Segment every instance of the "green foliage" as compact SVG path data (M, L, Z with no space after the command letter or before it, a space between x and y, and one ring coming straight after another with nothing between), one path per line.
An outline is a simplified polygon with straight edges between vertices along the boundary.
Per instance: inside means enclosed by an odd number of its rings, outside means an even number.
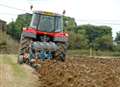
M116 33L115 43L116 42L118 44L120 44L120 31Z
M21 30L17 28L14 22L12 22L9 24L8 25L7 33L11 35L12 37L13 38L17 40L19 40L21 32Z
M114 47L114 51L119 51L120 53L120 31L116 33L116 38L115 39L113 49Z
M6 40L6 33L1 31L0 32L0 53L2 53L2 50L5 50L5 52L7 47L5 46L7 45Z
M77 25L74 18L69 17L65 16L63 16L63 20L64 30L65 31L77 26Z
M69 29L66 30L69 32L70 36L70 40L71 42L69 46L71 47L69 48L74 48L72 47L76 48L87 49L91 47L92 47L97 50L99 49L100 50L112 50L112 44L113 46L112 41L112 31L111 31L112 29L110 27L106 26L100 26L87 25L83 25Z
M27 14L18 15L18 16L15 22L13 22L9 23L7 27L8 29L7 28L7 33L13 38L16 40L19 40L21 35L22 29L24 27L28 27L30 23L31 17L32 17L31 14L25 13Z
M114 51L119 51L120 53L120 44L116 44L118 45L114 45L113 48Z
M28 27L30 24L31 19L32 15L28 13L20 15L19 15L17 19L16 18L15 27L20 30L24 27Z
M110 58L110 55L112 57L114 56L114 59L115 57L120 57L120 51L119 52L118 51L113 52L113 51L101 51L100 49L99 51L95 51L95 50L93 50L93 55L94 55L94 57L96 56L96 58L100 58L98 56L101 56L104 57L107 56L108 58ZM77 57L77 56L82 56L83 58L85 58L91 55L89 55L89 50L85 50L85 49L75 49L75 50L68 50L68 52L67 52L69 56L76 56ZM108 56L109 56L109 57Z

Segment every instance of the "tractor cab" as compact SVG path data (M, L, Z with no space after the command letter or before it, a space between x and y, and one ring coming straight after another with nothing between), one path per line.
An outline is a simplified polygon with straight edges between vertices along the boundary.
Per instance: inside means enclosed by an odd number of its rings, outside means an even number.
M30 27L42 32L62 32L63 30L63 19L62 15L56 14L51 12L47 12L37 11L35 13L34 11L31 22Z

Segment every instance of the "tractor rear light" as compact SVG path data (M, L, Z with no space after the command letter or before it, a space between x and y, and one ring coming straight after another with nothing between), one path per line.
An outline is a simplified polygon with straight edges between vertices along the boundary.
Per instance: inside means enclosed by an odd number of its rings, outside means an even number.
M70 35L67 33L65 33L65 36L68 37Z
M28 29L24 27L23 30L24 31Z

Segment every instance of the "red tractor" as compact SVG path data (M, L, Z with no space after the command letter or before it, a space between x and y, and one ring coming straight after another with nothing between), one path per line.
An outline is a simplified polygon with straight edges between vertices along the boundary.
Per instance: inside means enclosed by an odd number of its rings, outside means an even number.
M34 63L38 63L38 61L52 60L52 59L64 61L65 59L66 52L68 45L68 33L63 32L63 15L58 14L50 12L40 11L36 11L34 12L33 13L31 23L29 27L25 28L23 28L23 31L21 35L20 46L18 61L19 64L26 63L30 63L28 64Z

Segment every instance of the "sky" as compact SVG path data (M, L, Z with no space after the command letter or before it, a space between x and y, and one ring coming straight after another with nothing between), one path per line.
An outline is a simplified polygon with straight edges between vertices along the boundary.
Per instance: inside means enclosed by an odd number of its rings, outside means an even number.
M75 18L75 22L76 21L78 25L86 24L101 25L107 25L111 27L112 27L113 35L114 38L116 34L116 32L120 31L120 10L119 12L120 6L120 0L0 0L0 19L7 21L7 23L11 22L11 21L16 19L18 14L22 14L23 13L30 12L31 14L30 5L33 5L33 10L40 10L56 12L57 13L62 14L63 10L66 10L66 14L64 15L69 16Z

